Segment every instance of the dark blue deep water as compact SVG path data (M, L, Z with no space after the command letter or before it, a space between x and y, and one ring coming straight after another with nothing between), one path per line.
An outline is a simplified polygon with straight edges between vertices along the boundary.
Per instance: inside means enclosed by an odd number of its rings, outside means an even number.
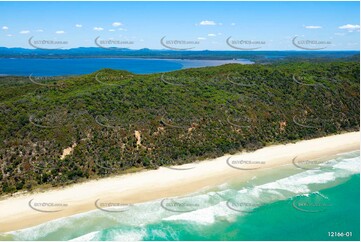
M52 59L46 58L42 59L24 58L0 58L0 75L9 75L28 76L31 74L35 76L52 76L73 75L88 74L104 68L109 68L119 70L125 70L137 74L145 74L163 72L178 70L186 68L223 65L221 64L232 63L252 64L252 62L245 60L180 60L160 59L110 58L66 58Z

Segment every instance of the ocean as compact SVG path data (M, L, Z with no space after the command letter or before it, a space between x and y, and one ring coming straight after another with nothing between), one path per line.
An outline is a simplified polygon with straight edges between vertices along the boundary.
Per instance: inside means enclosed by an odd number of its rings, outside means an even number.
M231 63L252 64L254 63L246 59L230 60L190 60L168 59L152 59L130 58L69 58L49 59L19 58L0 58L0 76L10 75L25 76L33 75L34 76L59 76L74 75L89 74L104 68L109 68L119 70L125 70L137 74L146 74L164 72L173 71L187 68L191 68L211 66L216 66Z
M214 187L209 187L201 191L182 197L178 197L130 205L110 211L100 209L52 221L33 227L0 235L0 240L72 240L76 241L109 240L245 240L356 240L360 240L360 151L355 151L331 157L315 168L302 169L291 163L272 170L265 170L245 183L235 181Z

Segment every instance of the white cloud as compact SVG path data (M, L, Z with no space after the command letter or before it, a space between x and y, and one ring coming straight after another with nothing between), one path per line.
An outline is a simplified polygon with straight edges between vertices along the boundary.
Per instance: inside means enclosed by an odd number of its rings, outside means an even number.
M112 29L107 30L110 32L114 32L116 30Z
M201 40L205 40L207 39L203 37L199 37L196 39Z
M345 29L349 31L349 32L358 31L360 30L360 25L357 25L348 24L338 27L340 29Z
M231 23L231 26L235 26L237 24L235 23Z
M8 26L4 26L3 25L2 30L8 30L9 29Z
M350 46L358 46L360 44L356 42L351 42L347 44Z
M76 24L75 27L80 28L83 26L80 24Z
M217 35L215 34L208 34L209 37L215 37Z
M114 22L113 21L112 26L117 27L122 26L122 23L120 22Z
M64 34L66 32L62 30L58 30L60 31L57 31L54 33L59 34Z
M118 28L118 30L123 31L127 31L127 29L122 28Z
M101 27L94 27L95 32L96 31L100 31L105 30Z
M204 20L199 23L201 25L215 25L217 24L213 21L208 20Z
M37 29L36 32L45 32L41 29Z
M6 35L9 37L10 37L14 36L11 34Z
M31 32L28 30L23 30L18 33L22 34L29 34Z
M310 25L312 26L303 26L307 29L320 29L323 27L321 26L314 26Z

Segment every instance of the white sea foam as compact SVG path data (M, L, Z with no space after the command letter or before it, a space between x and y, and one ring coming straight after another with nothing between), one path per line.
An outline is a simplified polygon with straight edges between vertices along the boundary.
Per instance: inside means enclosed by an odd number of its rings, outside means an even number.
M227 206L225 201L223 201L219 203L218 204L206 207L195 211L179 214L173 215L169 217L164 219L164 220L169 221L181 220L189 222L193 222L199 224L211 224L215 222L217 218L221 218L229 220L232 220L232 215L237 215L241 212L239 212L232 210L228 207Z
M73 226L72 225L72 218L68 217L69 218L63 218L54 220L32 227L16 231L9 232L10 235L11 233L14 237L14 240L38 240L47 236L47 235L64 228Z
M71 241L98 241L102 239L106 238L106 240L115 241L141 241L147 234L145 229L143 228L136 228L133 230L128 231L126 230L119 230L113 229L109 230L95 231L70 240Z
M333 168L342 169L350 172L353 174L361 173L360 172L360 158L358 157L354 158L345 159L337 164L334 165Z
M220 191L194 194L187 197L173 198L178 202L186 202L199 204L199 208L193 211L179 213L166 210L160 206L161 200L152 201L134 205L127 211L120 213L109 213L97 210L86 213L52 221L30 228L18 231L12 232L15 240L36 240L44 238L53 233L57 233L68 234L64 237L69 236L71 238L71 231L77 230L88 231L85 235L75 238L74 241L80 241L98 240L107 226L122 227L123 225L128 228L134 227L134 230L126 231L114 229L106 232L105 236L111 240L124 240L128 241L141 240L146 236L146 231L144 227L149 224L156 223L160 221L186 221L192 224L211 224L220 219L225 219L231 222L236 216L240 216L256 208L257 206L248 209L248 211L239 211L230 209L226 202L232 199L237 202L262 205L289 198L294 196L311 194L318 191L312 191L312 185L329 183L339 178L347 177L359 172L360 157L345 156L334 159L321 165L319 170L309 170L264 184L237 189L231 188L231 186L222 185ZM166 239L166 235L160 231L154 231L158 237ZM103 224L103 228L99 228L99 224ZM171 236L177 237L175 232Z
M99 231L96 231L89 233L73 239L71 240L68 241L89 241L96 240L99 234Z
M272 182L248 188L243 188L238 191L232 190L230 189L215 193L216 192L208 193L211 197L218 193L223 200L228 197L239 203L260 205L286 199L296 195L305 195L307 196L318 191L312 192L310 186L308 185L323 184L334 181L338 178L346 177L359 172L359 163L360 157L351 158L345 159L341 157L333 162L328 162L327 165L332 164L333 169L331 172L329 169L311 170L306 171ZM228 217L231 219L232 215L241 215L245 213L235 211L226 206L226 202L222 201L217 204L202 208L198 210L171 216L163 219L165 220L182 220L194 222L202 224L209 224L214 223L217 217Z
M164 228L160 229L153 229L152 232L152 236L162 239L166 240L167 239L167 235L165 231L170 232L169 229L171 228Z
M145 229L140 229L142 230L126 231L118 231L112 230L107 236L107 240L118 241L141 241L147 234Z

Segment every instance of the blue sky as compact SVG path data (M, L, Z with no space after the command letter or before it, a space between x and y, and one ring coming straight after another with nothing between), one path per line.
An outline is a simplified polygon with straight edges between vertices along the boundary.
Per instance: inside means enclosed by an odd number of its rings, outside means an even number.
M297 36L298 40L322 41L321 46L328 50L359 50L360 41L359 2L0 2L0 46L32 48L28 43L31 36L35 40L44 40L63 41L62 48L87 47L96 47L94 40L99 36L98 40L108 40L119 41L117 47L136 49L144 48L159 49L166 49L159 41L164 36L163 43L169 46L177 48L185 48L217 50L235 50L227 44L225 39L245 41L232 46L245 47L255 47L261 50L301 50L292 44L292 39ZM188 42L176 45L171 40L179 40ZM256 41L247 45L246 41Z

